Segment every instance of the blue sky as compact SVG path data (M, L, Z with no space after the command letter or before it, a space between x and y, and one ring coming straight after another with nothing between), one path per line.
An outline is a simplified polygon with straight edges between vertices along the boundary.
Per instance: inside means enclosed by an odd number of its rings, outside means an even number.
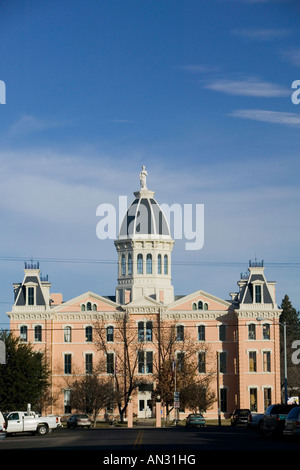
M65 301L90 289L101 295L113 295L117 281L116 254L113 240L99 240L96 235L96 208L103 203L117 204L119 195L127 195L129 203L139 186L138 175L143 164L148 169L148 186L154 190L159 203L205 204L205 240L203 250L186 252L184 241L177 240L173 253L173 282L176 294L186 294L201 289L225 299L236 289L240 273L247 270L249 259L264 259L266 278L277 281L277 303L288 293L295 308L300 309L299 267L299 182L300 106L292 103L292 82L300 79L300 8L294 0L48 0L0 2L0 79L6 84L6 104L0 104L0 213L1 227L0 270L0 328L8 325L7 312L13 299L12 283L22 281L24 260L39 259L43 274L49 274L53 292L63 292Z

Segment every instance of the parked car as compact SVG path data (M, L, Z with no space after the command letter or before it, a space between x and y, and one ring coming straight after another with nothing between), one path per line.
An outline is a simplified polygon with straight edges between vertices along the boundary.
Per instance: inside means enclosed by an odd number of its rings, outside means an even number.
M67 428L76 427L85 427L90 428L92 424L92 423L88 415L86 414L73 414L75 415L71 415L67 421Z
M250 413L250 410L248 409L235 409L231 415L230 420L231 418L231 426L238 425L236 424L241 424L246 425L248 421L248 417Z
M285 420L285 426L284 424L283 434L287 436L298 437L300 436L300 407L296 406L290 411Z
M261 428L263 421L264 414L263 413L251 412L248 416L247 428L253 428L258 430Z
M6 435L6 424L5 419L1 411L0 414L0 440L1 440L5 439Z
M186 426L188 427L195 426L204 427L205 425L205 419L201 413L192 413L194 414L189 414L186 419Z
M5 429L8 434L29 432L44 435L53 430L57 429L60 425L60 418L57 416L41 416L34 412L13 411L15 412L10 412L5 415L5 420L6 424Z
M268 407L264 415L263 422L260 431L261 435L267 437L277 435L281 435L283 432L285 421L289 413L293 408L297 406L296 404L273 404Z

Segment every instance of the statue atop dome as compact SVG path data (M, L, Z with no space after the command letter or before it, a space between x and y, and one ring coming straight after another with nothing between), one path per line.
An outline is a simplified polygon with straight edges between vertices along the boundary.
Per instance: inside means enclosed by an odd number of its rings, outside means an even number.
M142 169L139 176L140 176L140 185L141 189L147 189L146 180L147 174L148 174L146 170L144 165L143 164Z

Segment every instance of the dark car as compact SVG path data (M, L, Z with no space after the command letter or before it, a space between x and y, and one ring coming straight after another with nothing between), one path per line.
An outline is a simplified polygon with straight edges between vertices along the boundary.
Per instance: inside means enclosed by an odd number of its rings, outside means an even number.
M261 435L265 437L273 436L282 434L285 424L285 420L292 409L296 407L296 404L273 404L268 407L264 415L263 422L260 431Z
M233 413L231 415L231 424L232 426L240 424L247 425L248 421L248 417L250 413L250 410L248 409L235 409Z
M75 414L71 416L70 417L67 421L67 428L78 427L85 427L90 428L92 423L88 415L86 414Z
M195 414L190 414L186 419L186 425L187 427L194 426L204 427L205 425L205 419L201 413L193 413Z
M285 424L284 426L283 433L285 436L300 437L300 407L296 406L290 411L285 420Z

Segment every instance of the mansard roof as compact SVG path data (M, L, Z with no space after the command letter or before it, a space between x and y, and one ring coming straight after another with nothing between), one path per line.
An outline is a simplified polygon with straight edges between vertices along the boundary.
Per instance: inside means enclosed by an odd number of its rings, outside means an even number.
M262 287L262 295L264 304L273 304L274 302L270 291L270 287L264 275L264 268L262 263L258 266L253 265L249 267L249 272L248 276L244 276L240 282L240 291L237 299L239 304L251 304L255 303L254 290L254 285L259 283Z
M43 293L41 288L39 276L37 275L26 275L22 283L16 286L15 295L15 303L14 305L19 307L21 306L25 306L26 304L26 286L27 284L34 285L36 289L36 303L35 301L36 306L45 306L46 304Z

